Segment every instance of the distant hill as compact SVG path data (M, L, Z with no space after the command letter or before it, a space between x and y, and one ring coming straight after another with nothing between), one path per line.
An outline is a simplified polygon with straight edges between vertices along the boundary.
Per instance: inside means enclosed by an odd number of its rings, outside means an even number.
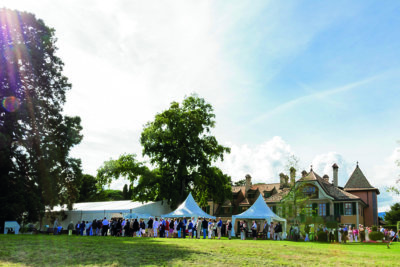
M384 219L386 212L379 212L378 215L378 217L382 217L380 218Z

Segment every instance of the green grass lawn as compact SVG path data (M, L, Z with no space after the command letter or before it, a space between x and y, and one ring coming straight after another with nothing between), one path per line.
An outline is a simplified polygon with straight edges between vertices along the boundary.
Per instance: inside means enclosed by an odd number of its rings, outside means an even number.
M98 266L167 265L229 265L233 266L244 265L280 265L315 266L399 266L400 243L393 243L391 249L382 244L367 244L353 243L344 245L303 242L251 240L208 240L135 238L119 237L105 237L29 235L0 235L0 266L81 266L85 265Z

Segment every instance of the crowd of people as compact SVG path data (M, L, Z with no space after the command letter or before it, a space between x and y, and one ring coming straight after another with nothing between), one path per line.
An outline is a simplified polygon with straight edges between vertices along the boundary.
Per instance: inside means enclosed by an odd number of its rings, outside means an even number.
M231 220L224 222L220 219L194 218L149 218L145 223L145 219L131 219L113 218L109 220L105 217L101 220L85 221L78 221L75 225L72 221L68 226L70 234L74 231L76 235L99 236L105 236L109 235L114 236L177 238L219 239L223 236L228 236L230 240L233 227ZM309 241L313 241L318 239L317 233L322 232L326 233L328 242L337 242L341 243L352 242L370 242L369 234L373 230L369 227L365 227L360 224L358 228L345 225L341 225L338 230L334 229L329 229L324 225L319 225L315 230L313 225L305 227L304 231L300 231L300 226L296 224L291 225L287 233L284 231L280 222L273 222L269 223L265 221L258 226L255 220L250 223L242 219L239 223L238 233L240 231L240 239L245 240L250 234L254 240L259 237L270 240L281 240L286 239L294 241L302 240ZM384 235L384 240L391 241L398 241L399 234L392 229L386 229L381 226L378 230ZM59 224L56 220L55 224Z
M144 219L131 219L113 218L109 220L105 217L101 220L85 221L79 221L75 224L71 221L67 229L71 234L74 230L76 235L99 236L105 236L109 235L114 236L151 237L157 237L166 238L170 237L185 238L199 238L203 235L203 238L215 239L217 237L219 240L223 234L228 235L232 228L232 225L230 221L223 223L220 217L218 220L213 219L199 218L197 220L193 217L188 219L184 218L149 218L146 223Z

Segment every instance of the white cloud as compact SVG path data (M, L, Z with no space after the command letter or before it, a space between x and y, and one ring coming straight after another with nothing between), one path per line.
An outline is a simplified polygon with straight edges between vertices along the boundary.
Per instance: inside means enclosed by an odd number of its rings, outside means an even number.
M231 154L225 156L224 162L218 164L219 167L226 173L231 176L233 181L243 180L246 174L251 174L253 183L261 182L270 183L275 183L279 182L279 172L285 172L284 168L288 158L293 154L291 147L280 136L276 136L269 140L259 145L251 147L247 145L241 145L227 144L231 149Z
M326 174L329 176L329 180L332 182L333 178L333 170L332 166L335 162L339 167L338 174L338 186L344 186L347 182L351 174L355 167L355 164L350 164L346 161L342 155L336 152L329 152L315 156L313 160L312 159L313 170L322 177L322 176Z
M380 194L378 197L378 202L380 207L378 211L386 211L390 210L390 206L395 203L400 202L400 195L395 195L397 194L387 192L386 189L390 186L394 186L399 178L400 171L400 167L397 165L396 161L400 160L400 147L397 147L388 157L384 159L383 163L374 165L372 170L373 175L370 180L371 184L379 188L380 190Z

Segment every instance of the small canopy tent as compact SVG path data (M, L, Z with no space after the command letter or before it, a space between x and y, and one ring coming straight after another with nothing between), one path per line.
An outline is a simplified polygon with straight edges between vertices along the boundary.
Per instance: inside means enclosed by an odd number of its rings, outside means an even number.
M182 217L188 217L188 218L192 217L199 218L197 217L216 219L216 217L210 215L203 211L198 205L195 201L190 192L188 196L186 199L177 209L172 212L167 214L161 215L161 217L169 218Z
M284 219L275 214L267 205L264 200L261 194L260 195L256 201L249 209L242 213L237 215L233 215L232 218L232 225L235 225L235 220L238 219L264 219L268 221L268 223L271 223L271 221L277 221L282 222L284 223L283 232L285 232L286 228L286 219ZM234 227L232 227L231 235L234 236L235 232Z

